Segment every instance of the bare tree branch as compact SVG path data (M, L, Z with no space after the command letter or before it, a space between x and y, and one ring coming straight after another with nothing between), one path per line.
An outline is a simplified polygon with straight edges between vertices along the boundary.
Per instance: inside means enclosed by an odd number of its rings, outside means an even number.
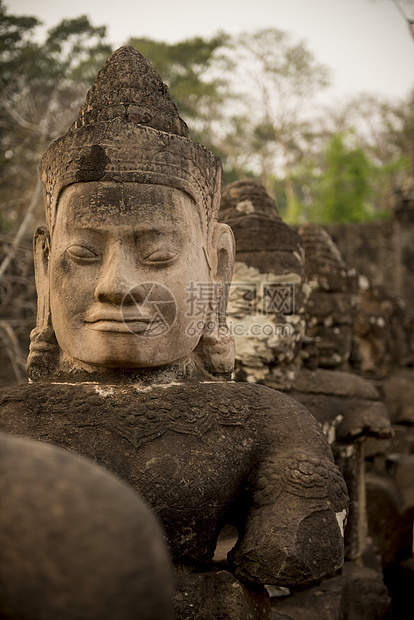
M38 179L31 200L24 217L17 232L9 249L0 266L0 282L3 277L15 255L18 248L29 227L34 210L41 194L41 186L40 179Z
M6 340L5 342L6 348L16 379L19 383L23 382L25 379L24 371L25 367L24 357L21 351L16 335L10 325L5 320L0 320L0 327L4 332L6 336Z
M38 176L32 197L23 219L10 247L0 266L0 282L14 257L17 249L19 246L28 228L35 208L41 195L41 184L40 179ZM41 130L39 145L40 149L43 149L46 138L49 132L52 119L52 112L56 104L59 83L56 83L45 114L43 119L40 124Z
M392 0L392 1L403 18L406 22L407 23L410 34L414 41L414 19L410 19L405 12L399 2L399 0Z

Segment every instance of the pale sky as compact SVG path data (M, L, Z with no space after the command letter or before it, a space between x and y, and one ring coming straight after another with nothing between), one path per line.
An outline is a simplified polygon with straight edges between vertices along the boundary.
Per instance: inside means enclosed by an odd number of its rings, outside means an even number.
M318 60L331 68L333 85L327 93L331 101L338 101L362 91L394 98L406 96L414 86L414 41L411 37L406 23L391 0L177 0L71 0L62 2L58 0L4 0L8 13L37 16L49 29L63 19L87 14L94 26L107 25L108 42L117 47L125 43L130 36L147 36L154 39L173 42L199 35L207 38L220 30L233 34L268 27L273 27L291 32L295 38L304 39ZM400 0L409 17L414 18L414 3Z

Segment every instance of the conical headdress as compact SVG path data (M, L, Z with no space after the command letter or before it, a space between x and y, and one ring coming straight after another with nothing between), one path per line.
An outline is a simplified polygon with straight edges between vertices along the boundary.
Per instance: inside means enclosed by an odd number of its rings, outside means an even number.
M323 290L334 292L346 292L355 293L357 289L357 275L354 269L350 268L345 262L336 244L326 230L312 222L307 222L299 229L299 233L302 238L305 255L305 274L309 282L314 282L317 287Z
M46 207L47 220L50 228L54 226L59 196L65 187L77 182L98 181L132 182L167 185L183 190L195 199L203 221L207 224L215 217L220 203L221 160L201 145L190 140L187 126L179 116L177 109L169 94L168 89L150 63L132 46L123 46L114 52L107 60L89 91L77 119L65 135L58 139L49 146L42 159L40 169Z
M223 188L221 196L220 213L220 217L221 221L226 222L249 214L264 215L282 222L282 220L274 200L270 197L265 188L259 181L252 179L240 180L228 184Z

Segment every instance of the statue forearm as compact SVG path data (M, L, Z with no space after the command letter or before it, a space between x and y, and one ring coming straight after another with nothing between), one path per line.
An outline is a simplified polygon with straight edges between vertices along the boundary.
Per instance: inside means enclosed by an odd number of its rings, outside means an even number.
M288 455L267 460L259 472L253 505L248 517L244 533L239 542L228 557L238 579L268 584L292 586L308 584L340 568L343 562L343 524L347 513L348 499L343 479L333 463L326 458L319 459L308 456L302 452L293 452Z

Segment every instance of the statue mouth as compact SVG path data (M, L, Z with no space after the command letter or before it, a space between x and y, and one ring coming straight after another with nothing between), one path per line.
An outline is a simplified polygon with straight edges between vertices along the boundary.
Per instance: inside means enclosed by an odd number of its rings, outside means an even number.
M105 321L98 321L89 324L90 328L96 331L107 332L142 334L147 333L150 325L153 330L162 323L159 321L150 322L141 320L133 321Z
M107 319L101 319L92 322L88 321L87 323L89 328L95 331L108 332L141 334L145 334L149 329L153 330L157 328L162 322L158 320L140 319L123 319L119 320Z
M89 328L95 331L125 333L132 333L141 334L147 332L149 328L154 329L160 322L157 318L153 317L137 315L137 313L131 314L127 312L118 312L114 313L108 312L103 313L94 313L85 319L85 322Z

